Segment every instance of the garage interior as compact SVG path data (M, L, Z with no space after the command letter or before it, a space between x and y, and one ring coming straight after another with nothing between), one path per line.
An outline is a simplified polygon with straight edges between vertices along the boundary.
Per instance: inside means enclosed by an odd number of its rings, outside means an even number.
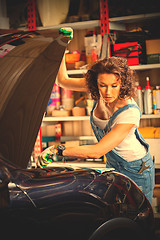
M155 185L153 195L152 206L155 223L156 239L160 239L160 152L159 148L160 144L160 41L160 9L158 0L147 1L107 0L21 0L0 0L0 35L25 31L35 32L49 38L56 38L59 34L59 29L65 27L71 27L73 30L73 39L67 47L65 59L68 75L72 77L82 77L87 71L87 67L98 59L113 56L121 56L128 59L128 65L136 72L136 86L137 96L136 101L142 113L139 129L140 132L150 146L150 151L155 164ZM90 114L93 104L90 94L68 90L60 87L55 83L37 136L33 151L28 164L28 169L35 168L38 155L47 148L53 145L57 145L61 143L67 146L79 146L89 144L95 144L97 141L91 128L90 123ZM105 155L98 159L72 159L72 161L62 159L57 162L50 163L49 166L62 166L80 167L96 169L104 169L107 160ZM145 107L149 100L145 96L146 87L149 83L151 94L151 106L149 110ZM0 57L3 58L6 53L2 47L0 50Z

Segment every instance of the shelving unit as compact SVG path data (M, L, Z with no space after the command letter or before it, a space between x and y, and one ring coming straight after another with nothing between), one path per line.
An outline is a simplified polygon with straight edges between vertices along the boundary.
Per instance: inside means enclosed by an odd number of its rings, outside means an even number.
M113 23L114 22L124 23L125 24L138 22L143 21L154 19L160 17L160 12L156 12L158 13L141 14L133 15L118 17L110 18L109 21Z
M69 116L67 117L44 117L42 122L43 124L47 124L55 122L59 122L72 121L88 121L90 120L90 116ZM141 118L142 119L155 119L160 118L160 114L153 114L147 115L143 114Z
M160 69L160 63L156 64L152 64L138 65L130 66L131 69L139 71L142 70L147 70L156 69ZM79 75L83 74L87 72L87 69L79 69L75 70L69 70L66 72L70 75Z
M57 25L49 26L45 27L41 26L43 27L37 27L37 30L58 30L63 27L70 27L74 30L79 30L91 28L100 27L100 20L90 20L88 21L77 22L69 23L65 23ZM116 30L125 31L126 29L125 25L123 24L111 22L109 24L109 28L112 30Z
M130 69L137 70L147 70L156 69L160 69L160 65L158 62L157 64L153 64L139 65L129 66L132 68Z
M117 17L113 18L109 18L109 26L110 30L112 30L125 31L127 26L128 26L133 23L143 22L154 19L159 18L160 18L160 12L157 13L143 14L128 16ZM43 27L37 27L37 30L57 30L64 26L73 28L73 30L82 30L82 32L87 30L96 28L100 27L100 20L91 20L93 21L88 21L69 23L60 24L55 26ZM90 116L74 117L76 116L69 116L67 117L44 117L42 122L42 126L55 124L58 122L63 122L64 125L67 122L72 122L74 126L74 124L78 124L78 123L73 123L79 121L79 123L84 125L86 120L88 125L89 124ZM143 80L146 74L156 72L156 76L159 76L160 64L160 63L156 64L150 64L130 66L133 70L137 71L137 74L139 74L142 82L142 85L144 85ZM160 119L160 115L150 114L152 115L142 115L141 120L142 125L147 126L151 126L155 124L155 126L160 126L159 119ZM62 136L60 141L70 141L70 140L74 141L78 140L79 141L91 141L96 142L96 138L93 136ZM73 76L79 75L81 76L87 72L87 68L83 68L85 69L69 70L67 71L68 75ZM158 79L157 81L159 82L154 82L154 86L158 83L159 86L160 84ZM159 165L156 166L159 167ZM79 46L78 44L77 47Z
M78 117L74 116L70 116L66 117L44 117L43 119L43 123L55 122L64 121L84 121L89 120L89 116L76 116Z
M126 29L126 24L133 23L141 21L144 21L157 18L160 17L160 12L155 13L143 14L142 14L126 16L109 18L109 26L110 30L118 30L125 31ZM100 27L100 20L91 20L87 21L75 22L68 23L64 23L56 25L43 27L44 26L41 26L37 27L37 30L58 30L62 27L70 27L74 29L72 30L78 30L87 29L91 28ZM19 30L28 30L28 28L26 27L20 27Z
M141 119L155 119L160 118L160 114L153 114L147 115L143 114L141 117Z
M156 13L142 14L126 16L119 17L109 18L109 24L110 30L126 30L126 24L135 23L153 19L160 18L160 11ZM55 30L65 26L69 26L77 30L87 29L91 28L100 27L100 20L93 20L91 21L76 22L70 23L65 23L54 26L44 27L37 27L37 30L51 29ZM68 117L59 117L61 118L53 117L47 117L43 119L43 124L46 124L50 122L65 121L80 121L89 120L89 116L80 117L76 117L70 116ZM143 71L160 69L160 63L156 64L149 64L141 65L129 66L134 70L138 71ZM88 69L78 69L76 70L69 70L67 71L69 75L82 75L86 73ZM160 115L156 115L152 114L153 115L142 115L141 119L155 119L160 118Z
M85 140L90 141L90 140L96 142L97 142L97 141L95 136L62 136L61 139L62 143L64 141L65 142L66 141L70 141L70 140L74 141L78 140L79 141L87 141Z

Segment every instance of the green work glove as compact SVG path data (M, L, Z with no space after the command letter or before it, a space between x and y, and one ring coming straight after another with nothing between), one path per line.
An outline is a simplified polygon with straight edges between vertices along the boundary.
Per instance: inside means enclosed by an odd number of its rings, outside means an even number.
M57 150L56 150L54 146L50 146L52 147L49 147L42 152L38 157L37 162L37 166L41 167L42 168L46 167L48 164L53 162L56 161Z
M64 36L70 37L69 40L71 41L73 38L73 29L69 27L64 27L59 29L59 34L62 34Z

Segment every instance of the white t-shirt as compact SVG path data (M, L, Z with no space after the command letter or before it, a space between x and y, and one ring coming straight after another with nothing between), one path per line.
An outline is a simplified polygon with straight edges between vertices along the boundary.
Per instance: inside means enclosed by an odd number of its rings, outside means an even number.
M127 161L132 161L137 160L143 158L146 154L147 153L146 149L137 139L134 132L135 132L135 129L139 127L140 115L140 113L138 109L136 108L129 108L119 114L113 121L112 125L111 126L111 130L115 125L120 124L134 124L134 126L131 130L127 136L119 145L115 147L115 150ZM109 120L103 120L96 117L93 110L93 120L96 126L97 126L102 129L104 129L106 126ZM133 105L134 103L136 104L134 100L132 100Z

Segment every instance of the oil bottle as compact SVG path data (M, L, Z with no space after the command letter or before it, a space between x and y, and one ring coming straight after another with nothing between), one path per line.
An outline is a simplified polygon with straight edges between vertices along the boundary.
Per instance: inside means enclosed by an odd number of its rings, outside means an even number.
M144 91L144 113L147 114L152 114L152 93L151 86L149 84L149 77L146 77L147 84Z

